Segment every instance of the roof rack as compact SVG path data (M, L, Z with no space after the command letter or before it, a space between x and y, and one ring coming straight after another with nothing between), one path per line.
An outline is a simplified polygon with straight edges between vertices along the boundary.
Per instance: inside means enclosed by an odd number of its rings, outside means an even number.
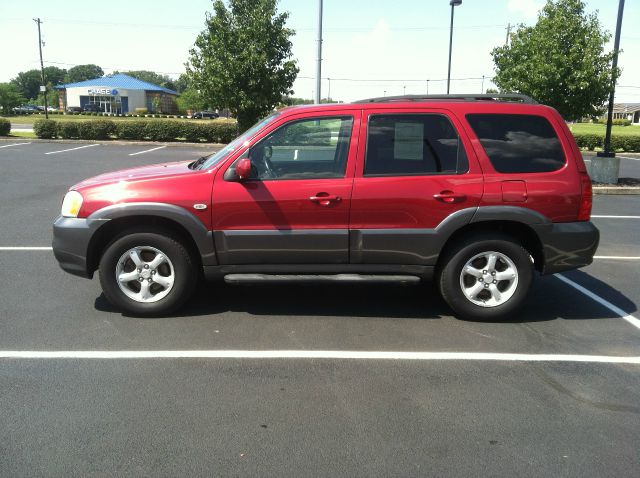
M539 104L536 100L526 95L517 93L497 93L495 94L466 94L414 95L390 96L372 98L355 101L354 103L383 103L388 102L411 101L446 100L479 101L493 101L497 100L502 101L514 101L529 104Z

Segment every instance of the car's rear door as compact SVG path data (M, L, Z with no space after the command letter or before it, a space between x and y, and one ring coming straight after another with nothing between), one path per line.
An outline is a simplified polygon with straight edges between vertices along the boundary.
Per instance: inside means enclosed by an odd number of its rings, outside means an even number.
M444 108L416 107L408 109L383 107L364 110L361 127L361 143L354 182L350 223L351 237L351 262L367 264L411 264L434 265L442 242L438 236L445 222L465 223L469 221L483 194L483 177L474 152L456 116Z
M254 173L249 180L241 181L233 180L232 170L218 175L213 190L212 212L214 236L219 262L223 264L339 264L348 262L348 221L361 111L340 109L335 111L309 112L277 121L238 158L250 157Z

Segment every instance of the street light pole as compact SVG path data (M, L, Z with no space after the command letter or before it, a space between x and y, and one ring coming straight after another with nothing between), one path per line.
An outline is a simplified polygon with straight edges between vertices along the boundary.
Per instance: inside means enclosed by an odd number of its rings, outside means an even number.
M318 13L317 52L317 64L316 81L315 104L320 104L321 98L321 74L322 52L322 28L323 6L323 0L318 0L318 4L319 8Z
M612 121L615 93L615 87L617 80L616 74L618 58L621 29L625 0L619 0L619 4L615 37L614 46L614 53L612 63L612 82L609 99L608 110L608 114L604 147L604 151L598 153L598 156L603 157L615 157L615 152L611 152L610 149Z
M44 96L44 100L45 118L48 119L48 107L47 94L43 61L42 50L41 30L40 26L42 22L39 18L35 19L34 17L33 21L37 23L38 27L39 51L40 56L41 72L41 83L42 81L41 91L43 91Z
M447 85L447 94L449 94L450 90L451 63L452 51L453 22L454 20L454 10L455 6L461 5L462 0L450 0L451 11L450 30L449 54L448 68Z

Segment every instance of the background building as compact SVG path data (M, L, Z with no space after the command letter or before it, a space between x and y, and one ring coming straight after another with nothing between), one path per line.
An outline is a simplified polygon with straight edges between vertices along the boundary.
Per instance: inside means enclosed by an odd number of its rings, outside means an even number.
M91 104L97 105L103 112L118 114L133 112L138 108L145 108L150 112L158 113L173 114L177 112L176 100L178 92L140 80L125 74L115 74L109 76L73 83L59 85L54 88L61 90L60 101L60 108L65 109L69 107L84 107Z

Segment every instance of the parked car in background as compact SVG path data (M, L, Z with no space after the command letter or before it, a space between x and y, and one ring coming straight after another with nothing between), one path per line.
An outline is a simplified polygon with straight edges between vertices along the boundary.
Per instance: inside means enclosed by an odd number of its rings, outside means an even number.
M47 111L50 112L57 112L58 110L59 109L52 106L48 106L50 107L47 107Z
M81 113L83 111L81 107L73 106L68 106L66 109L67 114L68 113L75 114Z
M101 113L104 111L103 110L99 105L95 104L86 104L82 109L83 112L96 113Z
M106 298L119 309L138 315L169 314L187 301L200 277L221 278L230 283L313 281L414 283L434 279L444 299L459 317L488 321L509 319L524 302L536 273L551 274L590 265L597 247L600 233L590 220L592 201L591 182L577 144L559 113L522 95L444 95L377 98L351 103L291 107L272 114L219 151L198 160L147 166L99 175L73 186L64 198L60 217L54 223L53 251L63 270L89 279L97 269Z
M197 119L215 119L219 117L219 114L215 112L211 111L198 111L200 112L195 112L192 116L192 118Z
M21 105L13 108L13 112L16 114L31 114L36 113L40 110L39 109L37 105L25 104L26 105Z

